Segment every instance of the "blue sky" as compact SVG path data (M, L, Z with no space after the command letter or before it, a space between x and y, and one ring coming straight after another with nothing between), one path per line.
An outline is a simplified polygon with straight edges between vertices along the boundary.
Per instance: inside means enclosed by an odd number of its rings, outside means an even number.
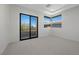
M47 24L51 22L51 18L48 18L44 17L44 24Z
M44 24L49 24L51 22L61 22L62 20L62 16L56 16L58 17L46 18L45 16L44 20Z
M38 26L37 25L37 18L33 17L31 17L31 25L34 27Z
M56 22L61 22L62 20L62 16L58 16L51 19L53 20L51 21Z
M22 24L26 23L24 24L29 24L30 20L29 21L30 17L25 15L21 15L21 22ZM31 17L31 25L35 27L36 27L36 25L37 21L35 17Z
M29 24L30 20L29 22L29 16L23 15L21 15L21 22L22 24L26 23L24 24Z

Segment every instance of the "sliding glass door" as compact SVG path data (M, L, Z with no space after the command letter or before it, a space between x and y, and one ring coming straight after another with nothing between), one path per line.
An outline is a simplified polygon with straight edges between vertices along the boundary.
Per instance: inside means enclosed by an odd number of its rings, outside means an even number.
M35 16L25 14L21 13L20 14L20 40L24 40L38 37L38 18Z

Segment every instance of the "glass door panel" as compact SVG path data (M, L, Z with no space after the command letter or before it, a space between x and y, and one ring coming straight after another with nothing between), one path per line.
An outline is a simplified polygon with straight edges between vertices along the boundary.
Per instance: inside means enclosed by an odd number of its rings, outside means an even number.
M21 15L21 39L25 39L29 38L29 31L30 33L29 26L30 20L30 16L22 14Z
M33 16L31 16L31 37L37 37L37 17Z

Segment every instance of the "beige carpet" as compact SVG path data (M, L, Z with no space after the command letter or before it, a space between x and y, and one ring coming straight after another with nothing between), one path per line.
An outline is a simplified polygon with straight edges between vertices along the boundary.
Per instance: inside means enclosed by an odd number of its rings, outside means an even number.
M9 44L5 51L4 51L3 55L66 55L79 54L79 42L69 40L60 38L61 37L51 36L47 36L45 37L37 38L29 40L27 40L19 42Z

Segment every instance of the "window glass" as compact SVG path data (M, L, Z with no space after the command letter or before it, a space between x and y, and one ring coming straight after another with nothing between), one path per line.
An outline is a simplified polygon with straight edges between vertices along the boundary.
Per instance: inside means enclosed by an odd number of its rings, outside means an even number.
M44 27L50 27L51 25L51 18L50 17L44 16Z
M62 26L62 16L60 15L50 18L52 19L52 27L61 28Z

